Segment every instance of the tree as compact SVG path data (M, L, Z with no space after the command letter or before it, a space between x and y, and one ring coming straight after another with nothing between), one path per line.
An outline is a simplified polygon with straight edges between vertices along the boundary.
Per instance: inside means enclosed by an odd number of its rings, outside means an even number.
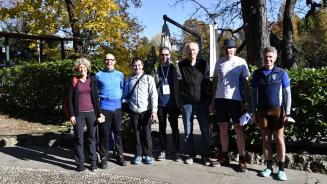
M265 0L241 0L243 22L245 26L244 31L245 29L245 37L247 53L247 60L250 64L254 64L257 66L262 66L263 56L262 51L266 46L270 45L269 38L269 33L267 23L266 3Z
M317 67L327 66L327 56L326 52L327 48L327 9L323 10L325 11L316 12L316 15L314 16L307 17L307 19L298 22L299 32L299 36L298 51L300 55L304 57L305 60L300 63L303 66L312 67L316 68Z
M306 56L301 47L297 47L294 38L294 32L298 29L294 26L299 19L294 20L294 8L296 3L303 5L303 0L287 0L283 1L261 0L237 0L233 1L227 0L217 0L215 4L207 8L200 4L198 0L176 0L175 4L182 3L191 2L199 6L194 11L193 16L201 14L200 10L205 10L206 17L212 17L212 15L218 15L218 22L219 30L228 30L230 26L235 27L235 23L240 23L242 21L245 34L245 37L240 36L241 42L246 42L241 44L241 46L246 45L247 60L250 64L254 64L260 67L263 60L261 51L263 48L271 44L277 46L282 56L282 67L287 67L296 66L297 62L303 59L303 55L306 59L311 58ZM307 0L306 2L310 7L306 17L316 16L320 10L325 8L327 5L325 0L321 3L317 3L311 0ZM303 12L307 10L305 7L297 9ZM275 32L279 28L283 31ZM284 12L280 14L279 10ZM307 46L309 45L303 45L303 48ZM279 20L275 20L278 16ZM270 37L270 32L271 30L271 40Z
M184 22L184 26L185 26L200 35L202 39L202 43L197 43L201 46L200 51L201 57L204 59L208 59L209 57L209 33L208 24L207 24L203 21L195 19L190 19ZM185 57L184 54L184 48L185 44L192 41L197 42L197 38L190 34L184 31L183 30L181 38L179 39L177 45L180 53L176 54L176 59L181 60Z
M118 46L129 47L139 35L134 33L140 32L141 28L135 19L130 17L126 9L130 6L129 1L136 6L140 6L140 0L134 0L130 1L126 0L100 0L96 1L90 0L79 0L81 1L71 0L36 1L32 0L8 0L8 2L0 3L0 19L4 26L5 26L7 22L13 22L24 21L28 26L27 33L42 35L47 35L64 34L67 36L71 36L75 39L73 44L75 50L78 55L88 55L93 51L98 49L99 46L107 46L109 47L113 45Z
M296 1L297 0L286 0L285 9L284 7L283 26L283 39L282 43L281 56L282 66L287 68L296 67L296 63L294 59L294 55L293 50L294 44L293 31L294 31L292 18L294 17L294 9Z

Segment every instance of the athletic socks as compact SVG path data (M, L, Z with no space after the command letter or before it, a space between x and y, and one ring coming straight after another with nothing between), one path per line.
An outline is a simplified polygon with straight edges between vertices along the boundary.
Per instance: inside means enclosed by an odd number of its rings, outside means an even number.
M267 166L268 169L272 170L272 160L265 160L265 162Z
M279 162L279 171L284 171L285 163L286 162Z

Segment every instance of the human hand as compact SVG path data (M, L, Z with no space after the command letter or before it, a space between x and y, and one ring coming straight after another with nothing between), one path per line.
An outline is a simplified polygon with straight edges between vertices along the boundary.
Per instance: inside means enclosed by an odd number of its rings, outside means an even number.
M75 116L71 116L70 119L71 124L74 125L76 124L76 120Z
M157 121L158 117L157 118L157 113L153 113L155 112L152 113L150 118L151 122L155 123Z
M215 113L216 112L215 107L215 106L214 102L211 102L208 109L209 113Z
M103 114L99 114L101 115L97 118L97 122L100 124L104 122L105 122L105 116Z
M248 111L252 109L251 108L250 104L246 103L245 102L242 106L242 112L250 112Z
M255 123L256 122L255 117L255 112L253 112L249 115L251 115L252 122Z

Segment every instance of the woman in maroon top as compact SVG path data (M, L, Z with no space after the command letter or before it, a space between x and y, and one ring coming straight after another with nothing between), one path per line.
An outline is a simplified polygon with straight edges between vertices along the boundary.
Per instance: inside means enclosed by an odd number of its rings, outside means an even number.
M96 124L97 118L104 117L101 113L98 94L97 83L95 77L87 75L91 69L91 65L89 61L85 58L81 58L76 60L74 66L77 71L79 75L71 81L68 92L70 120L74 127L74 155L77 166L76 170L80 172L85 170L84 161L85 161L84 154L84 140L83 142L84 129L85 123L86 125L88 134L88 145L91 169L89 170L94 171L97 169L96 161L97 163L96 148Z

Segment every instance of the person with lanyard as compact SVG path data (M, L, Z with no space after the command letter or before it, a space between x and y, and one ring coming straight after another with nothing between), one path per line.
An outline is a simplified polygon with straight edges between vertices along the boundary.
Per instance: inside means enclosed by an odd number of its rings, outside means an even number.
M199 48L198 44L195 42L190 42L185 45L185 50L187 58L179 62L178 65L181 76L180 81L181 103L185 137L184 141L186 145L187 153L187 157L184 162L187 164L192 164L196 156L195 147L193 137L193 124L194 114L196 114L197 118L200 128L202 140L201 144L202 146L202 151L201 156L203 165L207 166L210 165L209 154L209 133L208 106L209 102L208 93L208 76L206 72L207 70L207 61L198 58Z
M134 58L132 62L133 73L126 82L124 93L124 100L128 101L129 108L130 110L129 114L133 130L133 134L135 142L135 146L136 150L134 159L132 160L132 164L138 165L143 161L144 164L153 164L154 160L152 152L151 123L157 121L158 100L158 96L156 87L155 82L153 77L144 73L143 67L144 65L143 61L139 58Z
M157 158L158 162L166 159L167 143L167 136L166 132L167 120L167 114L168 118L172 132L172 139L173 147L174 161L178 162L182 161L180 156L179 149L179 142L180 136L179 138L178 117L180 112L178 106L179 108L178 97L178 87L177 72L176 68L170 61L170 49L167 47L162 47L160 50L160 63L157 69L157 72L155 76L155 80L157 85L158 93L158 111L159 127L160 141L162 150Z
M254 114L253 121L261 127L263 151L265 162L268 167L258 174L263 177L269 177L273 172L272 165L273 159L271 144L273 135L276 142L276 146L279 169L277 176L277 179L284 181L288 179L284 170L285 160L285 155L284 126L290 117L291 105L291 97L290 80L286 71L275 66L275 64L277 57L277 50L273 47L267 47L263 50L264 58L264 66L256 70L253 75L251 83L252 93L252 111Z
M102 169L107 169L107 163L108 158L107 154L108 152L108 148L109 134L111 133L111 129L114 134L115 146L117 152L116 156L116 160L119 165L123 166L127 165L123 155L122 132L122 115L121 104L124 86L124 77L123 73L115 69L116 61L114 55L110 54L106 54L104 61L105 68L97 73L96 74L97 83L98 83L99 92L101 108L106 118L104 123L99 125L99 152L101 160L100 167Z

